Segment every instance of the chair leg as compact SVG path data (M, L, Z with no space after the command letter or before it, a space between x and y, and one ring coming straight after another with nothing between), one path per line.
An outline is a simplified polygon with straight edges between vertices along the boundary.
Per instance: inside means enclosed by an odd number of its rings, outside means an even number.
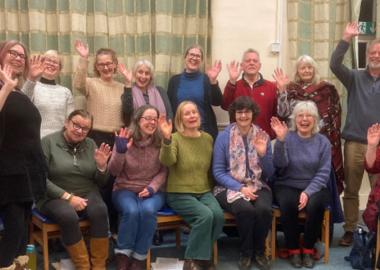
M322 236L324 239L324 263L327 264L329 260L329 254L330 236L330 212L329 210L325 210L324 213L324 217L322 229Z
M151 249L148 249L146 260L146 270L150 270L151 268Z
M44 266L44 270L49 270L49 257L48 240L48 236L46 231L43 226L42 230L43 246L42 244L43 258Z
M273 215L272 218L271 238L271 260L274 261L276 257L276 223L277 221L275 215Z
M270 248L271 242L271 232L268 232L268 234L265 240L265 255L268 259L271 254L271 246Z
M217 265L218 261L218 246L217 241L218 240L214 241L213 246L213 261L214 265Z
M179 249L181 245L181 232L180 227L177 227L176 230L176 248Z

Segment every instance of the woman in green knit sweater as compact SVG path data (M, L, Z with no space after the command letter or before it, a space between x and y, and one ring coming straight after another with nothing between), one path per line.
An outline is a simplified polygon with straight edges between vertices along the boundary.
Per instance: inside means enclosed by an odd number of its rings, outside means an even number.
M175 117L175 127L177 132L172 135L172 122L166 120L165 116L161 116L159 120L159 127L164 139L161 147L160 156L160 161L165 165L169 167L169 174L167 182L167 201L170 207L188 223L191 229L185 254L185 261L183 269L188 270L214 269L211 259L213 242L217 239L222 230L224 223L224 217L223 212L215 198L211 192L213 185L210 170L212 156L213 140L209 134L199 130L200 126L200 115L196 105L190 101L184 101L178 107Z

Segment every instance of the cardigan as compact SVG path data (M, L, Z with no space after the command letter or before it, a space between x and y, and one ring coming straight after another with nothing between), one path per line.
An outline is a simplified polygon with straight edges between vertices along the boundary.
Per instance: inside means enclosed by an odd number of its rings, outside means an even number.
M41 117L37 109L27 96L20 91L16 90L11 92L7 98L0 113L0 205L12 202L30 202L43 196L46 188L46 166L40 143L40 129ZM2 86L2 82L0 80L0 90Z
M87 110L92 114L94 119L93 124L93 130L112 133L119 130L123 125L121 103L120 97L124 90L124 85L121 83L116 81L106 82L97 77L95 78L91 78L87 77L87 68L88 60L81 57L73 80L74 87L84 94L87 100Z
M105 185L108 179L108 172L100 172L97 168L94 156L95 150L97 147L94 141L90 138L86 138L81 142L74 146L69 144L65 139L62 131L59 131L52 134L48 135L42 139L42 147L48 166L47 194L45 198L37 202L37 206L40 207L49 200L61 198L64 192L72 193L75 195L83 197L93 191L97 191L99 187L101 187Z
M207 75L203 73L198 73L205 78L203 79L204 93L204 100L205 108L203 108L205 117L205 119L202 119L202 124L205 126L204 131L208 132L211 136L215 139L218 133L216 117L211 105L215 106L219 106L222 104L223 98L219 85L217 84L212 85ZM179 87L181 80L181 76L187 72L183 72L183 73L175 75L169 80L168 89L168 95L171 105L173 112L176 112L179 104L177 95Z
M48 84L40 82L35 82L27 80L22 89L22 90L32 101L39 111L41 115L42 119L41 126L41 138L47 135L55 132L61 130L67 117L74 109L74 104L73 97L71 91L67 88L63 86L56 84Z
M201 194L210 191L213 185L210 173L210 169L212 156L212 148L213 142L212 138L208 133L202 132L200 137L186 137L177 132L172 135L172 138L170 144L162 143L159 158L162 164L169 167L169 174L167 182L167 192L174 193L190 193Z

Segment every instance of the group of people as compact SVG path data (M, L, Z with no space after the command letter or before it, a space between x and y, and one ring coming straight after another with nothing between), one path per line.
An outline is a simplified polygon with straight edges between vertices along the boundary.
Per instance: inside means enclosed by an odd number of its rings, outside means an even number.
M342 136L345 140L344 167L341 146L341 109L338 92L332 84L320 80L316 62L306 54L297 60L293 82L280 68L273 73L274 82L265 80L260 72L261 64L259 52L250 48L244 52L241 63L233 61L227 65L229 80L222 94L217 78L223 66L218 60L204 74L201 70L204 54L198 45L189 46L184 55L184 71L170 79L167 91L154 84L154 66L147 60L138 60L131 72L119 62L113 49L101 48L95 53L94 78L87 75L89 48L84 42L76 41L74 46L80 57L72 84L83 93L87 102L87 110L74 109L72 91L56 83L63 64L58 52L51 50L40 56L29 57L26 47L18 41L6 41L0 44L0 213L5 232L0 242L0 269L10 270L26 265L27 230L33 202L38 210L61 226L63 243L77 269L106 269L109 246L109 226L117 227L117 243L114 251L118 270L135 270L142 269L155 232L157 212L166 204L185 220L190 229L183 270L215 270L212 260L212 246L224 227L224 210L235 215L240 240L239 270L248 270L254 262L259 269L270 269L270 263L265 254L265 239L270 228L273 202L279 205L290 264L296 268L314 266L314 246L318 237L325 207L332 204L332 198L344 190L345 233L339 244L350 245L358 217L358 193L365 164L368 169L377 172L380 156L376 151L380 136L379 126L369 126L380 122L376 113L377 96L380 92L380 40L375 40L367 49L368 68L362 71L348 69L341 62L352 38L358 34L357 23L349 23L331 59L331 69L348 90L348 109L346 123ZM228 111L231 123L220 133L212 106L219 106ZM90 240L88 249L77 223L83 218L90 220ZM303 241L300 245L297 217L299 211L307 211ZM123 75L124 83L114 80L116 71ZM271 140L275 140L273 152Z

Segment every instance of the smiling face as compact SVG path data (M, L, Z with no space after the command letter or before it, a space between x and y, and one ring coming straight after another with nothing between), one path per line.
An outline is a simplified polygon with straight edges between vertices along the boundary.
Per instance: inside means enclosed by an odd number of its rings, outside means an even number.
M112 55L108 54L99 54L96 58L96 62L95 66L97 71L98 71L100 78L104 81L110 81L113 79L113 75L116 71L116 63L112 60Z
M380 69L380 43L374 43L369 49L367 53L367 62L370 69Z
M13 76L17 76L21 75L24 71L26 64L26 53L24 49L21 45L15 44L17 45L15 45L9 49L5 56L3 61L3 65L8 65L12 68L13 74Z
M45 59L44 63L45 69L42 76L43 77L50 80L54 80L55 79L59 76L61 68L60 64L61 65L59 57L56 55L45 55Z
M246 52L244 56L241 65L241 67L245 75L251 76L255 76L258 74L261 67L261 64L260 59L258 54L254 52Z
M144 137L152 136L155 132L157 129L158 115L156 110L151 108L150 109L146 109L139 120L138 124L142 135Z
M244 130L249 129L253 121L253 113L251 110L244 108L245 109L237 110L236 109L235 116L236 124L240 130Z
M306 83L310 83L312 82L314 78L315 72L314 68L310 63L300 62L297 68L297 74L302 82Z
M184 105L181 112L181 119L184 129L199 129L200 125L200 117L199 112L196 106L197 105L191 104L193 103L189 103L185 105Z
M64 136L67 142L74 144L78 143L84 140L86 137L91 128L91 119L82 117L81 115L74 115L70 120L66 120L64 125L65 129L64 132Z
M140 65L136 70L134 76L135 74L135 80L136 86L142 90L146 90L151 82L152 76L151 69L144 65Z
M191 73L196 72L200 70L200 66L202 62L203 56L201 50L198 48L191 48L187 53L185 57L185 68L186 72Z
M301 111L296 115L295 120L297 133L302 137L310 137L313 133L314 126L316 125L316 121L313 115L308 112L302 111Z

